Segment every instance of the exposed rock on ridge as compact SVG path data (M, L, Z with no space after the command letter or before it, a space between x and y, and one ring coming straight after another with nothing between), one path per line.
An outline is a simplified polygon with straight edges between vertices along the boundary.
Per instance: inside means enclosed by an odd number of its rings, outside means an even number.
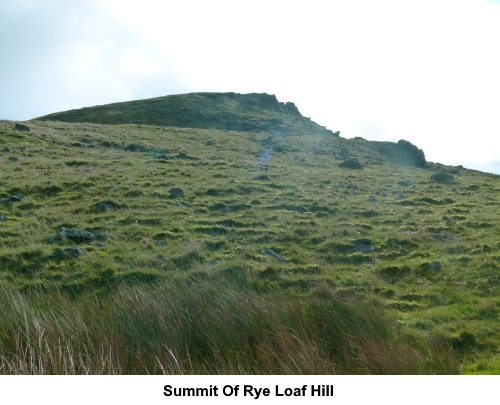
M405 140L400 140L396 143L388 142L374 142L374 149L388 158L402 164L409 166L414 166L420 168L426 168L426 160L424 152L416 146Z

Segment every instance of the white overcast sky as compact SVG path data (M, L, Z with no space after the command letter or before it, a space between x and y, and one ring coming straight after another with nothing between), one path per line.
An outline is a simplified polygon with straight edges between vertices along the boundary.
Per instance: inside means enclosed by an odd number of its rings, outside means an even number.
M0 0L0 119L25 120L54 112L94 105L174 94L203 91L265 92L276 95L280 101L293 101L304 115L348 138L359 136L372 140L408 140L425 150L427 160L500 173L500 0L368 0L292 1L255 0L249 1L189 0Z

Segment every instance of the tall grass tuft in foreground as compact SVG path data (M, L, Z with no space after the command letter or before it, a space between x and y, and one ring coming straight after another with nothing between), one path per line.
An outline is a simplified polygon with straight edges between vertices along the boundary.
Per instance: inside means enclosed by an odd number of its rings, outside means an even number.
M451 352L436 345L423 348L411 343L378 310L354 300L336 296L325 288L316 291L307 298L288 297L284 292L277 295L259 293L222 281L206 280L195 284L165 283L154 288L124 286L112 293L100 296L93 293L81 294L75 298L63 293L21 292L0 288L0 373L7 374L285 374L405 374L431 373L448 374L459 372Z

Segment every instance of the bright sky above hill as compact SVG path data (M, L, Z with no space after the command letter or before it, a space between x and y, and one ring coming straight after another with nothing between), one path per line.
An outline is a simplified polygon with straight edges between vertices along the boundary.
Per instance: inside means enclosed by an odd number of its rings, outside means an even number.
M372 140L408 140L424 150L427 160L500 173L500 0L368 0L292 1L254 0L250 1L132 0L0 0L0 119L24 120L54 112L94 105L182 93L204 91L264 92L277 95L279 101L294 101L302 114L348 138L359 136Z

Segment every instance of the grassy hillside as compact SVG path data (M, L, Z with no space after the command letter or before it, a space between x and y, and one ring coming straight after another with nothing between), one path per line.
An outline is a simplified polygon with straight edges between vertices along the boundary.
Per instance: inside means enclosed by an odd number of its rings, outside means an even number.
M70 372L335 373L456 373L498 373L500 369L499 345L500 187L499 176L431 163L420 169L395 157L396 145L344 139L322 129L290 124L284 132L271 129L231 131L194 125L186 128L139 124L110 125L43 121L26 122L31 131L15 131L13 122L0 121L0 278L3 313L0 323L6 332L0 339L2 372ZM57 336L67 337L66 350L57 350ZM360 163L360 168L343 167L346 161Z

